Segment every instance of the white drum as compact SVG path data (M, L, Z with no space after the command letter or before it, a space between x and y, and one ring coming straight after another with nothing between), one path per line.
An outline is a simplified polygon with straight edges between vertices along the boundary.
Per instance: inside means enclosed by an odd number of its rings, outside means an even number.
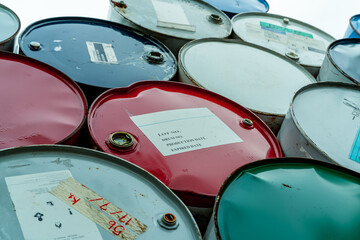
M121 23L153 36L163 42L177 56L180 49L185 43L191 40L210 37L222 38L226 38L231 34L232 28L231 22L228 16L218 9L207 3L200 0L149 0L145 1L141 0L110 0L111 9L109 11L108 18L112 21Z
M312 158L325 161L332 162L359 172L360 168L359 162L360 144L359 130L360 122L360 87L351 84L339 83L325 82L309 85L299 90L295 95L289 110L279 132L278 137L284 153L285 157L301 157Z
M325 81L340 82L349 83L353 84L360 85L360 67L359 69L360 61L360 39L348 39L335 40L328 48L326 58L325 58L317 78L318 81Z
M312 75L299 65L277 53L253 44L245 43L234 40L214 39L204 39L193 41L185 45L180 51L178 60L179 68L179 81L196 85L224 96L251 110L267 123L270 128L276 133L279 129L282 121L289 107L292 98L296 91L305 85L316 82Z
M247 42L256 44L268 48L288 57L303 66L316 77L318 73L325 56L328 45L335 40L332 36L315 27L301 21L287 17L268 13L246 13L244 14L238 14L232 18L233 28L233 38L239 38Z

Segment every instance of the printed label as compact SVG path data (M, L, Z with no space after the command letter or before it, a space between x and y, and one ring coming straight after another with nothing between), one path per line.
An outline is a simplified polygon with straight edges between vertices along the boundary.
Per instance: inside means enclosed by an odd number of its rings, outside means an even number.
M108 231L120 239L132 240L136 238L137 234L141 234L147 230L147 226L121 209L85 186L81 184L71 177L60 183L55 189L51 190L51 193L67 204L72 207L85 216L95 222Z
M112 45L110 44L94 42L89 42L87 41L86 43L91 62L98 63L114 64L118 64L118 62Z
M324 42L319 40L314 39L312 34L287 28L272 24L263 22L260 21L259 25L251 23L246 23L246 34L251 37L255 39L264 39L268 41L274 42L285 45L290 48L297 49L302 49L302 50L314 52L322 54L326 54L326 48Z
M161 153L165 156L206 148L228 144L244 142L237 134L236 134L223 122L213 113L208 108L193 108L191 109L182 109L159 112L135 116L131 117L132 120L149 139Z
M62 181L72 176L70 171L58 171L52 172L8 177L5 178L16 213L25 239L32 240L73 240L86 239L103 240L95 223L86 218L71 207L66 205L48 192Z
M283 34L290 33L306 37L311 38L313 38L313 35L311 34L299 31L287 28L272 24L263 22L260 21L260 24L261 28L267 30L272 31Z
M190 24L186 15L183 9L180 5L173 3L164 2L155 0L152 1L157 17L157 26L160 27L170 28L189 31L193 31L192 32L196 31L196 26Z
M350 159L359 163L360 163L360 129L359 129L354 140L349 156L349 160Z

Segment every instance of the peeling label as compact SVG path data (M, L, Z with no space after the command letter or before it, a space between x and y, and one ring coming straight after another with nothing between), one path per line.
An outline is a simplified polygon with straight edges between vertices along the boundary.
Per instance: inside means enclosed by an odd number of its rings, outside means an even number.
M201 149L233 143L238 143L244 141L213 113L208 108L192 108L190 109L181 109L152 113L136 116L132 116L131 119L150 140L161 153L165 156Z
M355 137L351 150L349 155L349 159L350 159L359 163L360 163L360 127Z
M158 1L154 0L152 1L157 17L157 26L160 27L170 28L189 31L195 32L196 30L196 26L190 24L188 19L183 9L180 5L173 3Z
M51 240L58 240L63 239L70 240L87 239L102 240L101 235L95 223L78 213L71 207L68 206L48 192L61 181L71 177L70 171L57 171L55 172L50 172L35 174L7 177L5 179L7 185L10 193L11 199L14 205L24 238L30 240L38 240L42 239Z
M324 54L326 53L326 48L324 42L319 40L314 39L312 34L299 31L260 21L259 25L251 23L246 23L246 34L251 37L255 39L264 39L268 41L274 42L285 45L290 48L295 49L300 49L317 53Z
M87 41L86 43L91 62L98 63L114 64L118 64L118 63L112 44L93 42L89 42Z
M133 240L140 234L145 233L147 226L121 209L85 186L81 184L72 178L68 178L60 183L56 188L50 191L55 196L70 206L114 235L120 239Z

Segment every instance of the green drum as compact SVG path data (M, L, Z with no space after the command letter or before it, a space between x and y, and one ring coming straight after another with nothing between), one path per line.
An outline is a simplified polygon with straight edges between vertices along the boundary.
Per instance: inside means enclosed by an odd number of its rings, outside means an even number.
M360 239L360 174L332 164L314 160L295 158L281 158L258 161L244 166L235 171L224 183L218 194L212 219L209 225L205 236L205 240L216 239L249 239L253 240L260 239L294 240L299 239L303 240L328 239Z

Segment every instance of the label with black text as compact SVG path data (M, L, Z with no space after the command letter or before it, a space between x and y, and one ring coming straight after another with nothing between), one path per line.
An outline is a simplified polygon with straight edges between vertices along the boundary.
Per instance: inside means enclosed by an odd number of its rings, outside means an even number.
M140 115L131 117L131 119L149 139L161 153L165 156L212 147L217 146L234 143L239 143L244 141L241 138L210 110L206 108L191 108L189 109L181 109L158 112Z

